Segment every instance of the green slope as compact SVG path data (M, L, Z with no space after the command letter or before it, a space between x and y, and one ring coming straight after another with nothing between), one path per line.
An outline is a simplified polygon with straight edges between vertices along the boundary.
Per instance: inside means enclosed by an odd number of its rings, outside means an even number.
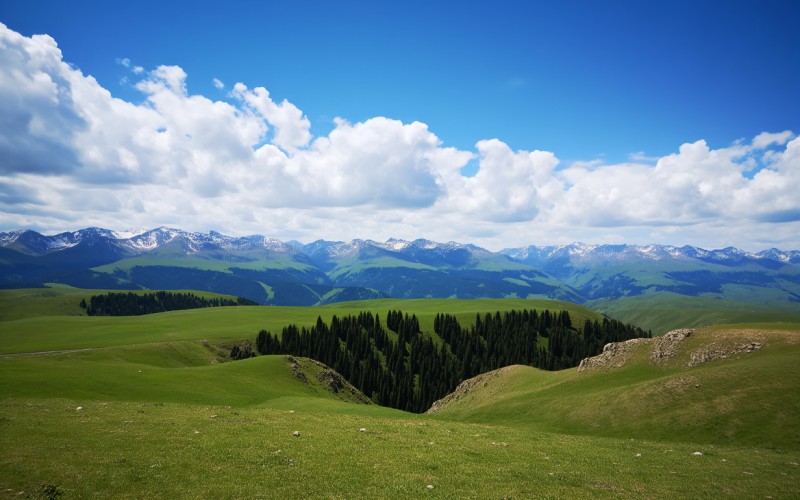
M800 322L800 308L791 308L777 301L774 306L704 297L689 297L662 292L645 296L620 298L615 300L601 300L589 302L588 306L621 321L635 324L645 329L652 330L656 336L677 328L686 328L717 324L727 324L761 322Z
M191 342L153 344L35 356L26 355L0 360L0 392L4 397L19 398L33 397L46 398L66 398L85 401L130 401L240 406L266 404L282 406L280 401L287 398L336 398L314 377L319 370L312 364L306 367L308 384L298 383L284 356L262 356L236 362L219 363L217 354L199 343Z
M26 318L0 322L0 353L98 346L90 350L47 354L14 354L0 357L0 491L5 497L204 498L420 498L584 498L751 498L756 497L791 498L800 495L800 451L796 437L798 359L797 324L770 335L760 351L690 369L680 366L688 355L656 370L641 364L614 371L546 373L527 368L513 368L439 415L413 415L381 407L347 402L318 382L314 363L300 361L309 384L298 378L285 357L267 356L226 363L217 344L252 338L257 328L369 310L401 309L430 322L436 312L451 312L471 321L475 313L524 307L557 309L562 305L575 314L595 314L580 306L539 300L407 301L387 300L311 308L245 307L173 312L134 318L36 317L36 307L29 304ZM668 386L666 395L647 391L689 375L700 380L699 396ZM700 348L707 339L701 335L687 340L688 350ZM633 411L654 402L661 404L658 412ZM40 304L53 305L53 297L40 297ZM751 424L755 418L766 423L763 430ZM731 416L742 423L730 427Z
M626 438L703 443L721 443L800 450L800 428L797 424L800 406L800 324L770 324L766 325L741 325L701 329L678 345L676 357L663 364L655 364L649 360L657 339L644 340L630 348L629 358L623 367L555 372L545 372L528 367L515 366L482 377L465 396L446 403L437 415L441 418L489 424L497 424L563 433ZM689 367L690 354L712 350L723 352L751 342L760 342L764 347L752 353L729 353L728 357Z
M60 290L51 295L48 291L35 289L28 292L0 290L0 317L22 318L0 323L0 354L85 348L184 340L206 340L218 343L254 339L260 329L278 332L286 325L313 326L318 316L329 322L333 315L344 316L366 311L378 312L384 318L390 309L399 309L410 314L417 314L423 331L432 331L436 313L447 312L457 315L464 325L473 323L476 314L481 313L525 308L569 311L575 324L581 324L585 318L596 319L598 315L585 307L571 303L546 300L500 299L460 300L452 299L416 299L410 300L392 299L369 301L343 302L318 307L254 306L188 310L133 317L48 316L47 312L57 303L61 309L78 314L80 309L69 305L69 301L79 302L82 297L88 297L96 291ZM22 304L18 310L14 305L17 301Z
M108 293L123 293L146 294L154 293L154 290L88 290L62 285L52 284L47 288L36 288L0 290L0 322L29 318L49 316L86 316L86 310L79 307L80 300L84 299L88 302L92 295L100 295ZM235 296L192 290L180 290L180 293L189 293L206 298L224 298L236 300Z

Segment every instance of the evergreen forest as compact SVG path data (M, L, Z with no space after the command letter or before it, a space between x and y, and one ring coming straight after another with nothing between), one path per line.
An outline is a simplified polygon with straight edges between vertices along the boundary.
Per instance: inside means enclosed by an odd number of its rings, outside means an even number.
M222 297L203 297L190 293L157 291L153 293L138 294L130 292L126 293L113 292L102 295L92 295L88 303L82 298L80 306L86 310L89 316L135 316L177 310L244 305L258 305L249 299L238 297L234 299Z
M333 316L329 325L320 318L309 328L292 325L284 327L280 336L261 329L256 338L256 349L261 354L287 354L312 358L330 366L377 404L412 412L424 412L436 401L454 390L461 381L482 373L513 364L523 364L547 370L558 370L577 366L583 358L599 354L606 343L652 336L640 328L611 319L587 321L581 326L574 326L567 311L513 311L477 314L473 325L464 328L452 314L437 314L434 321L434 336L421 332L418 319L398 311L389 311L383 326L378 315L366 312L340 318Z

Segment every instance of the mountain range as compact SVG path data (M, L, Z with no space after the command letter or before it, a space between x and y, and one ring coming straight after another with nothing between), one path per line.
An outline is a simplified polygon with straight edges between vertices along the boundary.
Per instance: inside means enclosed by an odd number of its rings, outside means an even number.
M151 230L112 231L95 227L48 236L28 229L0 233L0 288L42 287L47 283L58 283L84 288L117 289L196 289L242 296L266 305L314 305L340 301L391 297L404 298L545 297L581 303L660 293L717 298L800 309L800 251L765 250L754 254L731 247L711 251L691 246L646 245L598 245L530 246L493 252L470 244L391 239L384 242L357 239L348 242L319 240L308 244L259 236L231 237L215 232L197 233L164 227Z

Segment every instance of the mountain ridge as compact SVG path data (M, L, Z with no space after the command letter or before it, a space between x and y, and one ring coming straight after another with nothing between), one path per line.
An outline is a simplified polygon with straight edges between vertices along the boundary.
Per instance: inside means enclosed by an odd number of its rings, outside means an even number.
M662 292L764 303L772 301L793 308L800 302L800 251L771 249L753 253L731 247L709 250L688 245L573 244L511 248L496 252L468 243L441 243L426 239L407 240L391 238L383 242L366 239L343 241L317 240L306 244L256 235L233 237L214 231L200 233L164 226L149 230L139 229L119 232L93 227L48 236L28 229L0 233L0 288L16 288L54 282L88 288L191 288L243 296L264 304L311 305L354 298L445 298L524 297L550 298L581 303L601 299L614 299Z
M523 260L533 255L547 258L567 254L573 257L591 255L634 255L654 259L687 257L720 261L741 259L770 260L786 263L800 263L800 250L782 250L774 247L757 252L750 252L731 246L719 249L706 249L690 245L681 246L657 244L638 245L630 244L586 244L579 241L564 245L533 245L505 248L495 252L470 243L450 242L438 242L422 238L411 240L389 238L384 242L357 238L348 242L321 239L305 244L293 240L285 241L258 234L238 237L228 236L213 230L206 233L185 231L167 226L160 226L153 229L134 229L119 231L93 227L48 236L30 229L13 230L0 233L0 247L8 247L21 239L30 246L31 255L41 255L74 246L87 237L98 236L115 240L129 248L141 251L149 251L178 237L183 237L193 243L214 243L225 249L261 247L274 250L306 252L320 246L334 247L343 252L367 245L391 251L403 251L409 248L423 248L428 250L463 249L510 256L516 260Z

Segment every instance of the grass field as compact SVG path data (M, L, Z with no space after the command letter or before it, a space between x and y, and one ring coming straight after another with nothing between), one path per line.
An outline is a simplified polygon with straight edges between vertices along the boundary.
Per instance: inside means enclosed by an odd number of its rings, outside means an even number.
M79 303L82 298L106 291L87 291L68 289L52 289L0 290L0 318L7 318L0 325L3 329L0 354L114 346L118 345L189 340L207 340L218 344L248 339L253 341L261 328L278 333L285 326L292 323L302 326L312 326L319 316L328 322L333 315L345 316L367 310L379 313L384 318L390 309L416 314L424 331L432 331L435 314L448 311L458 317L462 324L472 324L477 313L491 312L525 308L532 309L568 310L575 324L582 324L585 318L601 318L598 314L585 307L572 303L547 300L501 299L456 300L452 299L390 299L370 301L336 303L327 306L307 307L274 306L258 307L229 307L174 311L153 315L130 317L89 317L81 314Z
M799 325L749 325L747 329L768 331L759 351L690 368L685 366L689 350L724 341L739 326L708 329L689 339L672 363L654 369L643 362L646 353L637 351L626 368L615 370L544 372L525 367L512 367L436 415L418 415L343 400L316 379L316 364L300 361L307 384L298 378L285 356L265 356L227 363L219 344L253 339L259 328L278 329L288 322L310 324L318 317L395 309L417 314L425 329L437 312L450 312L470 321L476 313L515 308L568 308L576 316L597 317L581 306L543 301L386 300L315 308L243 307L173 312L132 318L73 317L72 303L86 291L58 290L56 295L32 296L24 307L11 311L29 291L0 291L0 319L0 340L0 496L43 498L124 497L145 498L577 498L589 497L628 498L797 498L800 494L799 396L800 376Z
M793 306L785 302L776 302L777 306L772 306L702 297L690 297L667 293L659 293L644 296L589 302L588 306L621 321L635 324L647 330L652 330L654 335L660 335L677 328L686 328L722 324L773 322L800 322L800 305Z

